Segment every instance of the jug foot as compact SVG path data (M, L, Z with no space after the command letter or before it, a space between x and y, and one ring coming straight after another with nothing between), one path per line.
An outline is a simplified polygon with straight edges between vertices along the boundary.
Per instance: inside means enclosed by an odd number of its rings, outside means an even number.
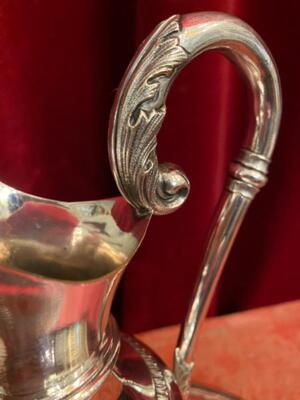
M233 395L211 389L200 385L194 384L192 384L188 397L188 400L241 400L241 398Z

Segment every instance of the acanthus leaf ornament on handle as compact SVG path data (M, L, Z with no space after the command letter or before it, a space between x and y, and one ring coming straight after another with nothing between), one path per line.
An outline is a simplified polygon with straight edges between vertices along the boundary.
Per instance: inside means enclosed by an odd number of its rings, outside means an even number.
M168 91L175 77L185 65L198 55L208 50L218 50L231 60L241 69L249 84L253 95L255 126L252 136L248 137L237 159L230 165L230 177L220 203L205 255L200 267L200 273L174 356L174 371L176 379L184 394L190 393L196 397L211 398L204 390L190 385L190 378L193 365L193 353L196 334L206 314L211 298L240 226L251 202L260 189L266 184L268 168L275 145L281 117L281 95L279 79L275 64L269 51L257 33L241 20L222 13L197 13L181 16L175 16L161 23L154 32L142 45L128 69L117 96L113 110L110 127L110 144L109 149L112 169L119 188L123 195L136 209L139 214L163 214L176 210L185 200L189 191L188 179L180 169L169 164L167 166L159 164L155 153L157 136L166 112L165 102Z
M179 45L179 35L180 25L178 16L174 16L160 24L140 51L129 67L120 88L113 110L110 128L109 151L112 170L119 189L124 196L137 210L141 214L164 214L174 211L184 202L189 192L189 181L183 172L172 163L159 164L156 155L157 135L166 113L165 99L170 83L180 69L188 60L189 56L185 49Z

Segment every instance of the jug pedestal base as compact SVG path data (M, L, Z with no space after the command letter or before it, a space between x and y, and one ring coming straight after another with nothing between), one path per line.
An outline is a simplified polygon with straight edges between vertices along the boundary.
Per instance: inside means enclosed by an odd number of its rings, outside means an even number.
M188 395L188 400L240 400L239 398L222 392L218 392L214 390L201 386L202 385L193 384L191 387L189 397Z
M157 399L164 400L181 400L183 397L175 381L173 374L165 365L155 353L154 353L145 345L132 336L121 334L121 342L120 353L112 375L118 383L119 387L118 394L114 399L151 400ZM187 400L238 400L238 398L224 393L214 391L197 385L193 385ZM114 384L115 390L118 385Z
M135 400L181 400L182 396L171 372L160 359L157 355L156 355L145 345L133 337L125 334L121 334L121 342L120 353L114 369L113 374L122 385L118 399Z

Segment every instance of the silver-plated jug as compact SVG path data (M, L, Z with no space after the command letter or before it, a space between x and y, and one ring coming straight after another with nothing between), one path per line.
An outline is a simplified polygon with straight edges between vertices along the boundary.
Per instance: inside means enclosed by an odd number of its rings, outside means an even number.
M116 198L84 202L62 202L36 197L0 183L0 396L4 399L35 400L88 399L180 399L184 397L204 399L228 399L233 397L191 384L190 378L193 365L193 346L197 331L206 313L211 297L240 225L252 200L267 180L267 172L277 136L281 113L281 96L278 76L272 56L260 38L249 26L238 19L219 13L197 13L181 16L174 16L162 22L142 44L124 76L116 97L111 116L109 132L109 150L112 171L122 196ZM230 168L230 176L220 204L189 310L175 351L173 372L167 368L156 355L133 337L119 333L110 311L115 291L123 271L142 241L153 214L166 214L178 209L189 194L189 181L180 168L169 163L159 165L156 154L157 135L166 113L165 100L171 84L182 68L196 56L208 50L219 50L239 67L247 79L253 94L255 128L252 137L247 138L239 155Z

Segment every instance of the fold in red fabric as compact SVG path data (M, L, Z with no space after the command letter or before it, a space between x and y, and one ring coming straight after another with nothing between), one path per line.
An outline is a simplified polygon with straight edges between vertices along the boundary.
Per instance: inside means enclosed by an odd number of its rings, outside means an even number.
M300 298L300 269L298 245L299 229L300 172L299 163L300 137L297 132L300 122L299 103L300 75L298 2L221 0L154 0L150 1L46 0L0 0L0 120L1 126L0 179L17 188L34 194L62 200L78 200L110 197L118 194L110 171L107 154L107 131L109 112L117 86L137 46L161 20L175 14L202 11L219 11L231 13L245 20L264 38L277 62L282 81L284 106L283 121L268 184L251 207L224 272L213 303L213 313L225 313ZM120 325L127 331L137 331L179 322L183 317L203 253L211 219L225 182L229 162L243 141L252 113L250 96L236 69L220 55L212 53L201 56L186 68L175 82L168 99L168 115L159 136L159 159L180 164L191 179L192 189L188 202L176 214L153 218L144 242L126 272L118 293L115 309Z

